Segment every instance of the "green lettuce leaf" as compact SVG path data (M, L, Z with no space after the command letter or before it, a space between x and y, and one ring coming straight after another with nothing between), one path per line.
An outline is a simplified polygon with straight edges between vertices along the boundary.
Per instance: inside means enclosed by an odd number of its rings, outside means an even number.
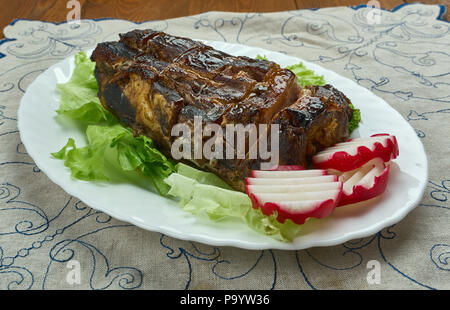
M58 110L57 113L61 116L66 117L88 124L97 124L103 122L107 124L115 124L119 123L118 119L111 113L102 107L100 103L91 101L77 108L63 110Z
M307 69L301 61L299 64L293 65L286 67L288 69L295 73L300 84L303 87L311 85L316 85L321 86L326 84L324 77L318 75L312 70Z
M75 57L75 66L73 74L67 83L56 85L61 95L60 105L58 113L63 113L68 110L73 110L82 106L90 102L100 103L97 95L98 91L98 85L94 75L95 63L88 58L85 52L79 52Z
M226 189L231 190L231 188L228 184L215 174L210 172L205 172L182 163L176 165L176 170L178 174L191 178L200 183L215 186Z
M256 57L256 59L260 60L264 60L269 61L269 59L265 56L267 55L262 55L258 54Z
M348 105L353 109L353 113L352 117L349 122L348 125L349 134L351 134L358 126L359 128L359 124L361 121L361 116L360 109L357 109L351 104Z
M92 124L97 124L101 122L105 122L109 124L116 124L118 121L115 116L103 108L97 95L98 91L98 85L94 75L95 63L90 60L84 52L79 52L75 57L75 66L73 74L67 83L57 85L57 89L61 95L60 106L56 112L61 116L65 116L83 123Z
M277 214L269 216L264 215L260 209L257 210L252 208L252 204L249 198L246 194L229 189L228 185L222 186L223 181L218 177L211 173L201 171L180 163L177 167L177 173L173 173L164 181L171 186L168 195L180 198L180 205L182 209L195 215L206 213L211 220L218 221L228 218L236 218L245 222L249 227L258 232L284 242L292 241L302 227L288 220L284 223L280 223L276 220Z
M311 85L317 85L321 86L326 84L324 77L318 75L312 70L307 69L301 61L299 64L292 65L285 68L291 70L296 75L299 82L302 87L308 86ZM269 61L267 60L269 60L265 55L263 56L259 54L256 57L256 59Z
M168 192L169 188L164 179L176 170L172 163L161 153L154 146L152 140L144 136L134 137L132 132L120 124L110 126L92 125L87 126L86 134L88 142L87 146L78 148L73 139L69 139L68 143L58 152L52 154L55 158L65 160L65 166L70 168L72 176L77 179L89 181L110 181L109 175L112 165L125 172L132 171L138 171L145 175L150 177L155 187L160 194L164 195Z

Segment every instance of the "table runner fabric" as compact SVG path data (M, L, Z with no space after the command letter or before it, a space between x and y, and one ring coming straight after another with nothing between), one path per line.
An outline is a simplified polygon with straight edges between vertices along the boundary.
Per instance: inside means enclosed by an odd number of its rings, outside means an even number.
M450 32L449 23L442 21L443 6L413 4L402 6L392 11L383 11L379 23L371 24L366 16L372 8L362 7L355 8L343 7L261 14L214 12L174 19L137 24L122 20L82 20L80 25L19 20L4 28L6 38L0 43L0 289L434 289L450 289L450 141ZM424 144L429 160L429 179L424 197L420 205L399 223L369 237L351 241L337 246L295 251L264 250L252 251L229 247L217 247L179 240L158 233L146 231L93 210L52 183L27 154L19 136L16 113L22 96L31 82L51 65L81 50L93 49L100 41L117 40L117 34L137 28L150 28L188 37L245 44L285 53L318 63L356 81L390 103L413 127ZM81 272L80 284L67 280L78 261ZM380 284L374 283L371 271L379 262Z

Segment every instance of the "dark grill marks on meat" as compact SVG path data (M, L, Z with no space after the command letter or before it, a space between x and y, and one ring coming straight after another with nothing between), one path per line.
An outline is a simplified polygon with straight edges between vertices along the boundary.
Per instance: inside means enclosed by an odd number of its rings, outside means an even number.
M339 141L345 141L348 137L348 121L351 119L353 111L349 106L350 101L346 96L331 85L323 86L309 86L303 89L302 93L298 99L290 106L277 114L272 121L273 124L279 124L280 128L280 149L284 151L280 153L280 165L292 165L296 164L307 165L306 159L327 147L334 145ZM304 159L301 161L297 160L300 158Z
M145 134L154 140L156 146L168 156L174 139L171 135L172 126L180 122L193 127L194 116L201 116L204 124L215 123L224 127L228 124L280 124L280 164L307 164L306 158L323 148L345 140L347 136L347 124L352 112L348 106L349 100L332 86L301 88L294 74L273 62L232 56L195 41L151 30L135 30L120 36L120 42L99 43L91 58L96 64L96 77L99 83L99 97L103 105L134 130L136 135ZM260 159L250 159L248 152L245 159L224 160L196 160L194 164L215 172L236 189L244 190L244 177L249 175L251 169L259 169ZM257 147L246 142L247 150Z

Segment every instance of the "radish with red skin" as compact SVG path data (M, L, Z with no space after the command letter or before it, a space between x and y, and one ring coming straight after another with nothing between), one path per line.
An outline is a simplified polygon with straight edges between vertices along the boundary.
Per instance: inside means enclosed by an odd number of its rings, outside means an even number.
M399 154L398 144L395 136L387 134L376 134L368 138L363 138L351 139L346 142L337 144L318 153L311 159L316 168L325 169L331 169L343 172L350 171L358 168L375 158L380 158L385 162L395 159Z
M342 182L337 182L339 185L338 189L320 192L312 192L297 194L249 194L254 208L260 208L265 215L270 215L277 211L277 220L283 224L287 218L295 223L300 225L305 223L308 218L322 218L330 215L336 207L342 193Z
M246 188L247 192L253 194L265 194L270 193L283 194L283 193L287 194L309 192L319 192L323 191L340 189L340 182L332 180L332 182L320 183L299 184L291 185L247 185Z
M296 178L313 177L327 175L327 174L326 170L325 170L319 169L321 170L253 170L251 174L253 178Z
M311 184L331 182L336 182L340 178L336 175L323 175L321 176L312 177L304 178L245 178L246 185L266 185L270 186L283 185L289 186L290 185Z
M340 177L340 179L343 183L343 191L338 206L342 206L368 200L382 194L386 190L390 169L390 165L385 165L381 159L377 158L370 161L363 166L353 171L343 173Z
M269 216L275 212L278 214L277 219L280 223L284 223L288 219L292 220L295 224L301 225L305 223L308 218L323 218L329 216L333 212L336 207L336 200L329 199L325 201L311 201L301 202L293 203L295 202L275 203L267 203L260 207L264 215ZM306 205L307 204L309 209L307 212L303 211L299 212L290 212L285 210L289 207L294 209L298 209L302 203ZM314 208L309 208L312 206Z
M281 166L268 171L252 171L252 178L246 178L246 190L252 202L253 208L260 208L265 215L270 215L276 212L278 221L282 223L289 219L298 224L303 224L309 217L322 218L330 215L336 207L368 200L382 194L386 188L389 176L390 166L384 164L399 155L398 143L394 135L383 134L377 134L367 138L359 138L340 143L319 153L312 158L314 165L321 169L311 170L305 170L301 167L289 166ZM338 175L329 175L325 169L336 172Z
M253 208L261 208L264 215L270 215L277 211L277 220L283 224L288 218L297 224L303 224L309 217L321 218L330 215L337 205L342 192L342 182L338 181L338 176L329 176L325 170L303 170L303 168L294 170L285 168L281 166L275 170L267 171L252 171L252 178L246 178L246 190L252 202Z

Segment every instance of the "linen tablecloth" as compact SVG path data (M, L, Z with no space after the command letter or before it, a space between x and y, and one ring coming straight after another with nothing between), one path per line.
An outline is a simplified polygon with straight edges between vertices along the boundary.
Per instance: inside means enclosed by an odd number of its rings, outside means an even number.
M416 4L402 6L392 11L383 11L377 24L367 19L368 7L342 7L263 14L213 12L181 18L137 24L123 20L82 20L80 25L19 20L4 28L6 38L0 43L0 289L381 289L450 289L450 34L449 23L440 20L444 7ZM423 199L418 207L399 223L367 238L350 241L338 246L295 251L252 251L229 247L216 247L179 240L158 233L146 231L93 210L52 183L27 154L20 140L16 113L21 98L30 83L51 65L79 51L94 48L98 42L117 39L117 34L136 28L150 28L188 37L244 44L281 52L315 62L355 81L385 99L411 124L424 144L429 160L429 182ZM371 261L380 262L380 282L367 280L373 265ZM81 266L81 278L77 281L68 281L68 273L75 268L74 260Z

